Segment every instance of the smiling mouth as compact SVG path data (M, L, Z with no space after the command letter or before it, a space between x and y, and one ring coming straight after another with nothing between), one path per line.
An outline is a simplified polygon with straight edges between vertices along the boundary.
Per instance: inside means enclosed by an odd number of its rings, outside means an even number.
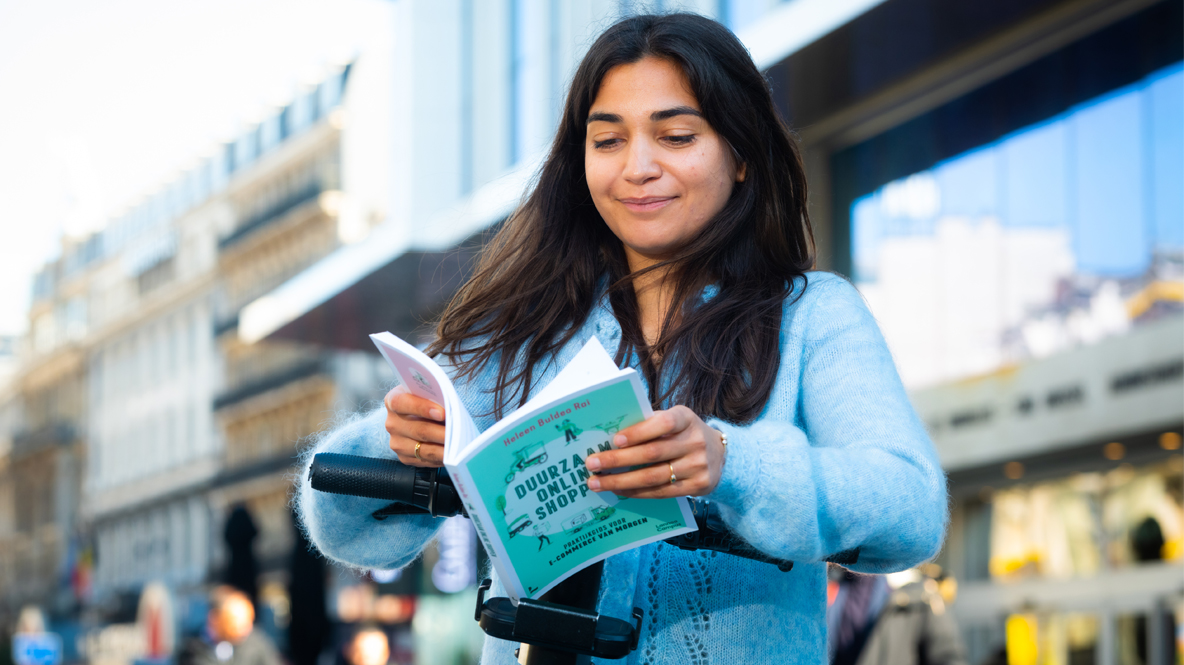
M665 206L678 197L669 197L622 198L618 200L624 205L632 211L639 212L644 212L657 210Z

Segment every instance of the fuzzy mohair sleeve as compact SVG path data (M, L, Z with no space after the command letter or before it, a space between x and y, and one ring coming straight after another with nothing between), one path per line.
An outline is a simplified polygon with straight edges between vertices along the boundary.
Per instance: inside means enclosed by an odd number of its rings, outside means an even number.
M717 502L729 527L758 549L793 561L816 561L837 555L844 565L859 572L883 573L906 569L936 555L941 546L948 517L946 482L930 438L910 403L882 335L858 291L841 277L815 273L802 297L787 308L782 329L781 375L763 415L744 427L712 419L711 424L728 433L729 445L720 484L709 498Z
M364 415L357 415L331 431L321 435L304 455L295 501L298 514L311 542L328 558L344 565L362 568L391 569L404 567L416 559L444 521L427 515L406 515L392 516L380 521L371 516L373 512L387 505L388 501L324 493L312 489L308 480L308 470L315 453L328 452L396 459L389 447L389 436L385 429L386 409L381 407Z

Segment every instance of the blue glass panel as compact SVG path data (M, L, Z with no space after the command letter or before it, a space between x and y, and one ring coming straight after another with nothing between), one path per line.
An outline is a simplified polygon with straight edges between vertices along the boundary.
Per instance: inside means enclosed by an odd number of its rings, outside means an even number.
M1144 165L1141 153L1143 118L1139 94L1125 93L1079 109L1070 116L1069 124L1075 147L1070 167L1076 190L1075 251L1079 271L1109 276L1132 276L1143 272L1150 263L1150 242L1144 207Z
M1151 201L1152 231L1156 250L1179 252L1184 249L1184 73L1179 65L1170 69L1162 78L1152 81L1147 90L1150 120L1147 137L1151 168Z
M1003 201L1002 223L1006 226L1060 227L1067 224L1068 186L1065 169L1067 144L1066 126L1063 121L1055 121L1022 132L999 146L1003 162Z
M999 189L997 179L999 171L997 149L990 147L966 153L937 167L934 171L941 193L941 211L943 215L975 217L998 214L997 195Z
M768 0L730 0L722 7L726 26L735 31L741 30L760 19L767 11Z
M856 281L871 281L875 279L878 271L878 246L884 234L884 223L880 213L879 197L873 194L857 200L853 206L852 215L853 230L852 239L852 249L855 260L855 273L854 277Z

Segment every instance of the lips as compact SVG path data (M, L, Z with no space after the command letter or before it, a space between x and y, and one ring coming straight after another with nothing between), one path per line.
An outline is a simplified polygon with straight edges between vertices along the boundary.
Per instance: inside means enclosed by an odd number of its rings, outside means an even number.
M663 208L678 197L668 196L665 197L622 198L618 200L628 209L635 212L647 212L657 210Z

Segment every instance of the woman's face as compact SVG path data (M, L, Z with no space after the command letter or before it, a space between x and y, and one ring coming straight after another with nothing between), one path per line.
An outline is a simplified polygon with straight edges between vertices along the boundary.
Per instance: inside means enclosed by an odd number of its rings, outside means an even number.
M701 116L699 105L681 69L671 61L650 57L615 68L604 77L589 113L585 151L586 178L595 206L610 229L622 242L632 271L668 258L688 242L724 207L735 183L744 180L744 165L737 165L727 144Z

